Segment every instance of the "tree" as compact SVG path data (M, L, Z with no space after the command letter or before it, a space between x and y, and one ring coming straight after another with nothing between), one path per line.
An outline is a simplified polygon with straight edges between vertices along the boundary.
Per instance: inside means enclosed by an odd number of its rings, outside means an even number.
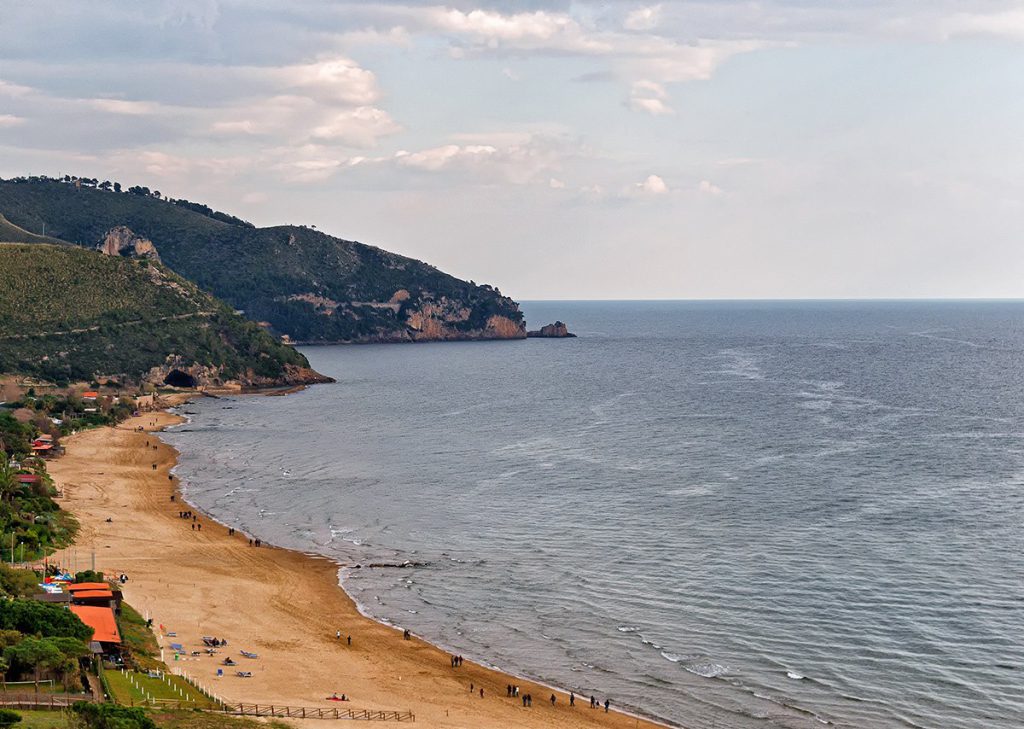
M63 656L58 647L46 639L31 637L27 637L15 645L4 650L4 657L11 665L28 667L32 669L35 689L38 693L41 674L44 669L54 669L63 663Z
M60 605L29 600L0 601L0 629L15 630L27 635L37 635L47 637L71 637L84 642L90 640L94 631L87 626L74 614Z
M14 495L18 487L18 482L15 471L11 466L6 453L0 449L0 501L4 502L13 500Z
M123 190L120 183L118 182L114 182L113 185L114 192L119 193Z

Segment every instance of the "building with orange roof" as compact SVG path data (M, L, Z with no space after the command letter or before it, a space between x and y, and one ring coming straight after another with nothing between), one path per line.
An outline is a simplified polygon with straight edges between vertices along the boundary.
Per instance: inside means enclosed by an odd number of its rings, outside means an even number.
M96 653L107 655L119 653L121 645L121 638L113 611L110 607L103 607L79 605L73 605L69 608L82 622L93 630L93 635L89 647Z

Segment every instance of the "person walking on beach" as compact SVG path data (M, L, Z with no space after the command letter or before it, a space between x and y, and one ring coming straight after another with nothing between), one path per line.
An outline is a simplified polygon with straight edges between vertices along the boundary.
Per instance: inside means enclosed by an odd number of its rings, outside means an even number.
M606 713L608 713L609 709L610 701L606 697L604 704L604 708Z
M348 635L347 638L347 642L348 646L351 646L352 642L352 640L351 635Z
M337 632L336 630L336 639L340 641L341 637L341 633L339 629Z
M570 707L574 707L575 701L575 696L573 692L570 693L570 697L569 704L570 702Z
M480 698L484 698L484 689L480 687L479 692Z
M597 704L595 697L592 695L590 698L590 708L595 708Z
M522 706L525 707L526 707L527 703L527 697L524 695L522 698Z
M555 694L552 694L550 698L550 701L553 707L556 703L556 698Z
M512 695L512 687L509 683L509 685L507 685L507 697L511 697Z
M195 525L194 522L191 526L192 530L195 531Z

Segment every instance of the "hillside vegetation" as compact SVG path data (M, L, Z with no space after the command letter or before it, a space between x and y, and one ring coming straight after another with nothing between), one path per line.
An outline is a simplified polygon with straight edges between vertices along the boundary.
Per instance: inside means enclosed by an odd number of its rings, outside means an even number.
M95 248L112 228L123 225L154 243L164 264L240 310L251 320L269 322L275 331L303 342L390 341L449 339L517 338L526 336L519 305L493 288L457 279L425 263L356 242L339 239L303 226L256 228L244 221L193 202L165 200L145 188L130 188L130 192L115 192L110 184L88 181L85 185L40 178L0 181L0 214L25 230L46 230L48 234L83 247Z
M59 381L91 379L99 375L126 375L131 378L154 377L178 368L211 385L235 380L245 385L286 384L309 375L307 359L173 271L153 261L108 256L71 246L0 244L0 371L28 374Z

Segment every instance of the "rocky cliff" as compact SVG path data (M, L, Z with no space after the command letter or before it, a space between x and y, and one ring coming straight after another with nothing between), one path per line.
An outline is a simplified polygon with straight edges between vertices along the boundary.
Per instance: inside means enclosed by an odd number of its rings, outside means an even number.
M103 239L95 248L106 255L148 259L159 262L160 258L155 246L150 240L135 234L129 227L121 225L111 229L104 235Z

